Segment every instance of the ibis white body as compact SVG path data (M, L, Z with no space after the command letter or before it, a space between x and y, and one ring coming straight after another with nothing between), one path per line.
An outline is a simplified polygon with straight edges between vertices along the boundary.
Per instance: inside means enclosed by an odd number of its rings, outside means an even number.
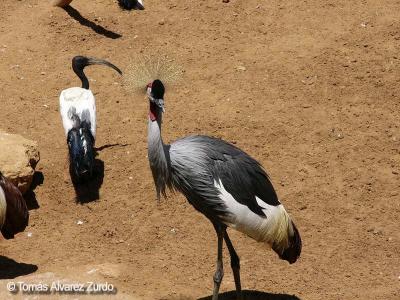
M2 187L0 185L0 230L4 224L6 216L6 214L7 204L5 194Z
M73 126L73 121L71 118L71 113L74 109L81 121L82 120L90 121L91 127L91 132L94 139L96 135L96 109L95 98L93 94L90 90L79 87L74 87L63 90L61 93L59 99L60 101L60 112L65 133L67 137L69 130L71 130ZM88 116L83 112L89 112L89 116Z

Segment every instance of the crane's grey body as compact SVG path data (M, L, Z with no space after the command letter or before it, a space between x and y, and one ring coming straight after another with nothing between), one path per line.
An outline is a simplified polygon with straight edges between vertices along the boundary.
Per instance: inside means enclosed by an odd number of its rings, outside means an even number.
M222 244L225 239L231 258L231 265L234 273L235 283L239 300L242 296L239 269L239 259L226 231L227 226L232 227L259 241L269 243L280 257L292 263L296 261L301 252L301 239L296 227L279 201L274 189L266 173L258 162L244 152L233 145L219 139L203 135L189 136L178 140L168 145L164 144L161 135L161 125L162 121L164 88L161 82L156 80L158 89L162 89L157 98L153 94L154 87L148 87L150 106L148 133L148 156L158 196L165 195L167 189L176 190L184 194L189 202L212 222L216 230L218 238L218 249L217 270L214 276L214 285L213 300L217 300L219 288L223 276L222 255Z
M156 187L158 198L161 194L166 195L167 188L179 191L184 194L189 202L199 211L212 221L226 223L229 212L228 208L222 199L220 190L216 187L215 183L220 181L228 192L241 204L247 206L249 210L261 217L266 219L266 214L255 198L260 199L270 206L278 206L280 203L266 173L258 162L241 150L231 144L216 138L200 135L188 136L178 140L169 145L163 143L161 135L161 118L156 121L149 120L148 133L148 153L150 164Z
M258 162L236 147L222 140L206 136L199 136L189 136L172 143L170 148L171 168L171 180L174 187L183 193L194 207L203 213L210 219L216 219L221 222L227 213L227 208L223 201L221 201L219 189L216 188L214 182L221 181L226 190L240 203L247 206L252 212L262 216L266 216L256 201L256 196L260 198L270 205L280 205L276 194L270 183L266 174Z

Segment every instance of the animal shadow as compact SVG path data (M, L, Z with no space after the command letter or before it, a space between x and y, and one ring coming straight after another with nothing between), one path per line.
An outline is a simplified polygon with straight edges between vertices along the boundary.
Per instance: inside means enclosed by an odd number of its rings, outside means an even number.
M94 165L93 176L90 180L82 182L73 182L74 187L76 195L76 201L81 204L88 203L99 199L99 191L103 182L104 176L104 162L99 159L94 159ZM125 147L131 144L121 144L117 143L115 144L108 144L98 147L94 148L95 153L95 157L97 157L99 152L105 149L116 147Z
M96 33L112 39L117 39L122 37L123 36L119 34L109 30L87 19L81 15L79 11L72 7L72 6L69 5L63 8L68 14L82 25L92 29Z
M35 171L31 185L29 190L24 194L24 198L26 202L27 206L29 210L37 209L40 207L38 202L36 198L36 195L34 191L36 187L42 185L44 181L44 177L43 173L39 171Z
M245 290L243 291L242 292L243 296L243 300L301 300L301 299L294 295L282 294L268 293L259 291L249 290ZM220 293L218 299L221 300L236 300L236 291L229 291L231 292ZM211 300L213 296L208 296L203 298L199 298L198 300Z
M73 182L74 187L76 195L76 201L81 204L92 202L98 200L100 197L99 193L104 177L104 162L99 159L95 159L94 161L93 176L86 181L82 182Z
M7 257L3 256L0 255L0 280L3 279L13 279L19 276L27 275L33 273L38 270L38 266L31 264L19 263Z

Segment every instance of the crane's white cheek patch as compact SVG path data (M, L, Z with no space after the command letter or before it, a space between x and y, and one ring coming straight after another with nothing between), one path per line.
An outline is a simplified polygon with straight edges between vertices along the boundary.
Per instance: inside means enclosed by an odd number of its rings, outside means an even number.
M0 229L1 229L5 221L6 215L7 204L5 194L2 187L0 185Z
M223 201L227 208L228 215L224 219L225 224L239 231L248 235L259 242L266 242L270 244L275 243L282 244L288 244L289 222L290 220L284 208L281 204L277 206L269 205L256 197L257 202L264 212L265 216L261 216L251 211L247 206L240 203L225 189L221 181L219 180L214 182L215 187L220 191L220 199Z
M68 115L68 113L72 107L74 107L79 118L82 119L82 114L85 110L89 111L91 127L91 132L94 138L96 134L96 111L95 100L94 96L91 91L78 87L74 87L62 91L60 95L60 112L64 129L65 130L65 134L67 137L69 130L73 127L73 122Z

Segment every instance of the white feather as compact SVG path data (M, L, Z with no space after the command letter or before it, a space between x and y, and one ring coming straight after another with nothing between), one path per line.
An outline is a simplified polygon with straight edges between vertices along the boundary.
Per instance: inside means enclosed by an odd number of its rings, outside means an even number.
M0 230L4 224L6 216L6 214L7 204L5 194L2 187L0 185Z
M224 203L226 205L228 214L224 219L224 223L228 226L248 235L257 241L262 242L266 242L271 245L274 243L283 249L288 246L288 234L291 234L293 229L288 215L282 204L275 206L269 205L257 197L256 198L258 205L262 207L265 217L259 215L251 211L247 206L240 203L225 189L220 179L219 182L214 182L215 187L220 191L220 198Z
M96 109L95 100L94 96L90 90L85 89L78 87L74 87L63 90L60 95L60 112L65 133L66 136L69 131L73 126L73 122L70 117L69 114L70 109L74 107L79 118L82 119L82 113L84 110L88 110L90 114L91 132L94 138L96 134Z

